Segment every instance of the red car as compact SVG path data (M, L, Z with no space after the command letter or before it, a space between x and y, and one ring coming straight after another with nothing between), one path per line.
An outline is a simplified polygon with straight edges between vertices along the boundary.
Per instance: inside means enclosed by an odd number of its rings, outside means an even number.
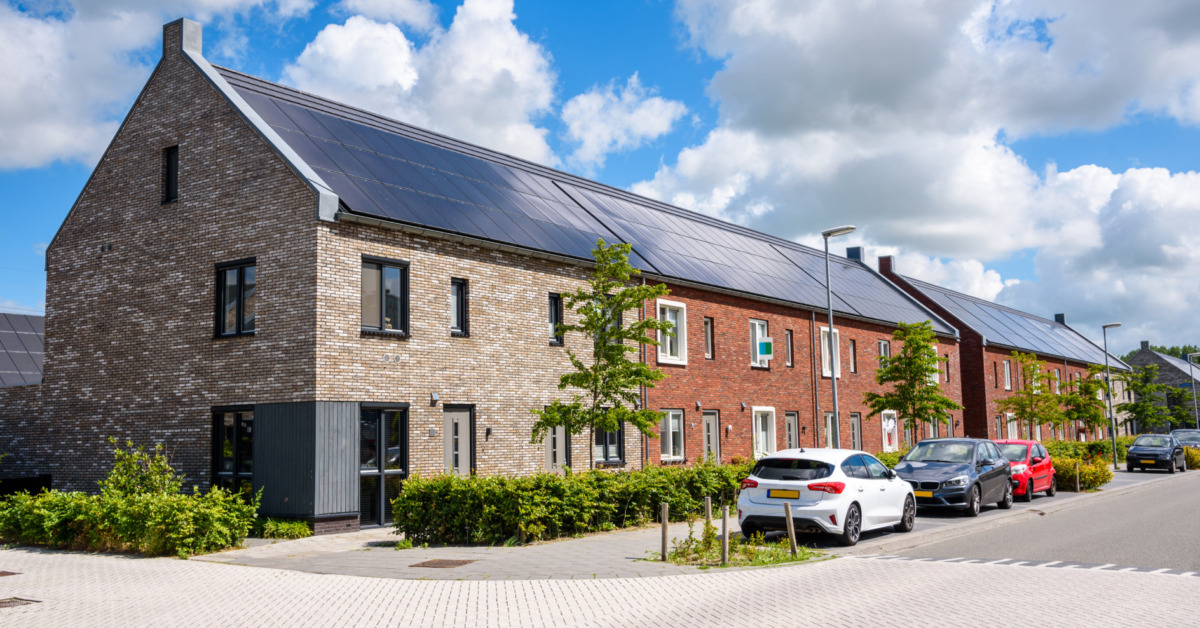
M1014 496L1024 501L1031 501L1034 493L1044 491L1048 497L1056 494L1054 476L1055 472L1050 455L1039 442L1027 440L997 440L996 443L1005 457L1009 460L1012 474Z

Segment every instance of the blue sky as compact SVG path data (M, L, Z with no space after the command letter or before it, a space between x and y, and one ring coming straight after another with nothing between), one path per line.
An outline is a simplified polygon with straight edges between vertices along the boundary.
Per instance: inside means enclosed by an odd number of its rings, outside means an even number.
M837 246L862 245L875 254L895 254L900 271L1045 316L1064 311L1081 332L1098 339L1101 322L1124 321L1113 346L1123 352L1145 338L1157 344L1197 343L1193 313L1200 304L1200 227L1199 122L1200 10L1167 2L890 2L770 0L618 0L578 4L540 0L336 0L185 0L170 14L142 0L38 1L0 4L0 51L10 68L0 71L0 191L6 201L0 221L0 310L41 312L44 307L44 250L158 57L162 22L186 15L205 24L205 55L212 61L801 242L818 245L820 229L852 221L860 231Z

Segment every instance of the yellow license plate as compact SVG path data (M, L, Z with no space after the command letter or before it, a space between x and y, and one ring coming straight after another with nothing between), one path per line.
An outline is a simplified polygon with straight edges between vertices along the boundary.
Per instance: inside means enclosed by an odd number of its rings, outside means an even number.
M799 493L797 490L769 489L767 495L769 498L792 499L799 499Z
M933 496L932 491L922 491L918 490L913 492L916 497L924 497L928 498Z
M1155 464L1155 461L1153 460L1141 460L1140 463L1143 464Z

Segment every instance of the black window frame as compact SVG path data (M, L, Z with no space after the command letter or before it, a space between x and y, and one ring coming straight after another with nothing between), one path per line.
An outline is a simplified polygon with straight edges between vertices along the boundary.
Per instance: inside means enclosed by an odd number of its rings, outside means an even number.
M360 269L360 296L362 291L361 268L368 265L378 265L380 270L379 277L380 314L378 327L362 324L362 315L360 303L360 331L365 334L404 337L410 336L410 292L409 261L374 256L362 255ZM395 268L399 270L401 285L401 297L399 317L400 321L398 330L384 327L384 322L386 310L386 293L384 285L386 281L386 268Z
M251 468L249 472L239 470L241 458L238 444L243 423L242 414L251 414L250 423L253 427L254 405L232 405L230 406L215 406L211 408L212 422L212 437L211 484L233 491L243 490L246 485L253 491L253 446L254 442L253 429L249 431L251 435ZM234 422L234 433L232 451L233 469L229 472L222 471L220 467L224 458L222 434L224 426L224 416L231 413L235 415ZM238 486L243 480L246 484Z
M214 338L219 339L249 336L253 336L257 328L257 312L255 312L254 324L252 328L246 330L245 309L246 295L245 268L255 268L255 294L257 298L258 282L256 257L215 264ZM226 272L236 268L237 272L238 289L236 323L233 332L223 332L226 284L225 279Z
M558 326L562 325L564 316L563 301L561 294L552 292L548 294L548 323L555 332L549 338L549 346L564 346L564 336L558 332Z
M409 477L410 459L410 403L359 403L359 434L357 445L361 453L362 423L365 412L380 412L376 425L376 443L384 442L386 446L387 427L382 414L389 411L398 412L401 416L398 443L400 458L400 469L386 469L387 448L384 449L384 456L378 455L378 444L376 456L377 463L374 469L362 469L361 456L358 468L359 483L365 477L378 477L378 495L380 503L374 505L380 509L380 516L378 520L368 521L362 520L362 507L360 494L360 524L365 527L390 524L393 520L387 499L386 480L390 477L397 477L401 483Z
M166 204L175 202L179 200L179 146L175 145L163 149L162 156L162 204Z
M619 425L616 435L616 441L617 457L613 458L608 450L610 446L606 439L603 445L605 451L605 455L603 459L597 457L595 461L597 466L606 466L621 465L625 464L625 428L623 420ZM592 445L594 452L597 445L596 440L603 434L609 434L611 432L597 428L593 430Z
M460 290L457 298L452 303L452 307L456 310L461 324L457 329L453 325L453 311L452 314L450 332L452 337L469 337L470 333L469 308L469 279L453 277L450 279L452 288L456 285L460 286Z

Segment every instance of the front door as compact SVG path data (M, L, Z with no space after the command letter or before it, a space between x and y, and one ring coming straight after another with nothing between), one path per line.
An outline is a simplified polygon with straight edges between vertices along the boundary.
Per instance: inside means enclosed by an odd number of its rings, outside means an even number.
M360 413L360 523L365 526L386 524L393 521L393 513L389 503L399 495L401 481L406 477L408 457L407 410L399 408L363 407Z
M447 406L444 413L444 463L446 471L451 474L465 476L470 475L474 467L474 430L473 411L472 407L454 406Z
M720 462L720 429L719 412L715 410L705 410L703 413L703 442L705 459Z
M564 426L558 426L549 430L545 435L546 451L546 467L549 472L562 474L565 468L570 466L570 446L569 435Z

